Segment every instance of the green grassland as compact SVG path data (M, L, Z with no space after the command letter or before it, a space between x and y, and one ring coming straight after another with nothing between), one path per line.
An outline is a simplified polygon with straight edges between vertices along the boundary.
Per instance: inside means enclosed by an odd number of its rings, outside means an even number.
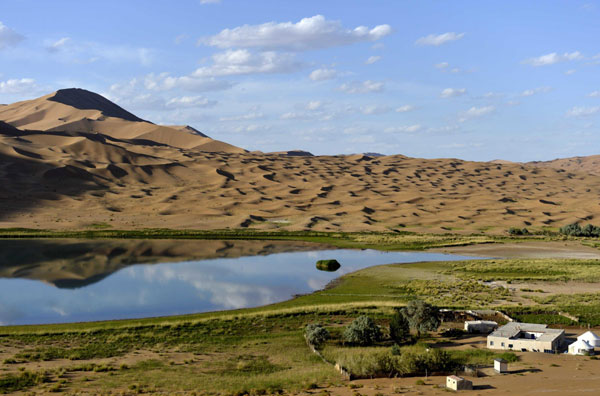
M561 295L532 295L526 301L523 293L503 287L491 287L483 281L494 280L515 283L525 279L543 282L599 282L600 262L591 260L571 260L509 259L505 260L472 260L457 262L437 262L387 265L367 268L344 276L324 290L280 303L258 308L180 316L88 323L0 327L0 391L21 390L114 393L173 392L196 392L200 394L272 394L294 392L343 382L342 376L308 349L302 334L307 323L321 322L334 334L358 315L367 314L385 329L393 309L417 297L440 307L459 308L501 308L518 319L561 324L574 324L558 312L566 312L578 318L581 324L600 325L600 294L588 293ZM390 348L386 343L365 351L333 344L324 350L328 358L367 363L369 356ZM486 352L471 352L461 358L456 350L453 361L488 362L496 355ZM439 340L424 341L433 345Z

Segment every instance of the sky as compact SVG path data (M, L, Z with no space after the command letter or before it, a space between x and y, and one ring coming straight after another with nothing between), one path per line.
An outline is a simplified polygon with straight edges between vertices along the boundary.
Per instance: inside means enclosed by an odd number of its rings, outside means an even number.
M525 1L331 0L202 0L154 1L2 0L0 4L0 104L35 98L63 88L78 87L100 93L140 117L159 124L190 125L211 137L251 150L274 151L301 149L318 155L372 152L428 158L450 157L477 161L499 159L527 161L600 154L600 1L556 0Z

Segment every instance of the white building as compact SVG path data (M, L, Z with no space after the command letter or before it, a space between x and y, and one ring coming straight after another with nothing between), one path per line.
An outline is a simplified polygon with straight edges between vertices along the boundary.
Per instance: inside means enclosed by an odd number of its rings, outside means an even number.
M508 364L506 360L499 358L495 359L494 360L494 370L498 373L504 373L508 372Z
M452 375L447 377L446 386L448 388L455 391L462 390L470 390L474 387L473 386L472 382L461 377L455 376L456 375Z
M545 324L535 324L514 322L510 322L505 325L492 332L487 338L487 348L492 349L541 352L552 353L558 351L564 342L564 330L558 329L549 329Z
M574 355L593 355L594 353L594 347L590 345L587 341L582 340L578 340L568 346L568 353Z
M472 321L465 321L464 326L464 330L470 333L490 333L495 330L498 326L497 322L493 321L477 320Z
M600 337L598 336L594 333L590 331L588 331L578 337L577 336L577 340L581 340L585 341L593 347L600 347Z

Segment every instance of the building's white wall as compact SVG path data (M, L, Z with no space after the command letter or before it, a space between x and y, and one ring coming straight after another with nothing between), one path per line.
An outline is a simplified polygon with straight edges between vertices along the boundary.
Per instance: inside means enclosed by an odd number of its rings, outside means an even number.
M554 350L559 347L561 337L558 337L554 342L548 341L541 341L530 339L512 339L501 337L494 337L488 336L487 341L487 346L489 349L514 350L519 351L523 349L530 351L544 352L546 350Z

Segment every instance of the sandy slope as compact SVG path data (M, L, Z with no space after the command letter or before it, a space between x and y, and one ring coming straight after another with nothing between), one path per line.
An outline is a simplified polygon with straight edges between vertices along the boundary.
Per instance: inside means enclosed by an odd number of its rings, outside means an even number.
M583 172L600 175L600 155L592 155L594 156L580 157L575 157L552 160L553 161L537 162L532 162L530 165L541 167L546 167L564 170L570 172Z
M454 159L419 159L400 156L370 157L361 155L301 157L276 154L251 153L197 134L191 129L164 127L137 120L134 115L103 102L92 93L92 98L83 97L81 108L50 100L52 96L0 107L0 119L24 129L45 129L21 131L0 123L0 227L86 228L95 223L105 223L116 228L166 227L207 229L241 227L331 230L399 230L503 233L510 226L553 227L579 220L594 222L600 214L600 175L532 164L468 162ZM81 92L68 90L77 99Z

